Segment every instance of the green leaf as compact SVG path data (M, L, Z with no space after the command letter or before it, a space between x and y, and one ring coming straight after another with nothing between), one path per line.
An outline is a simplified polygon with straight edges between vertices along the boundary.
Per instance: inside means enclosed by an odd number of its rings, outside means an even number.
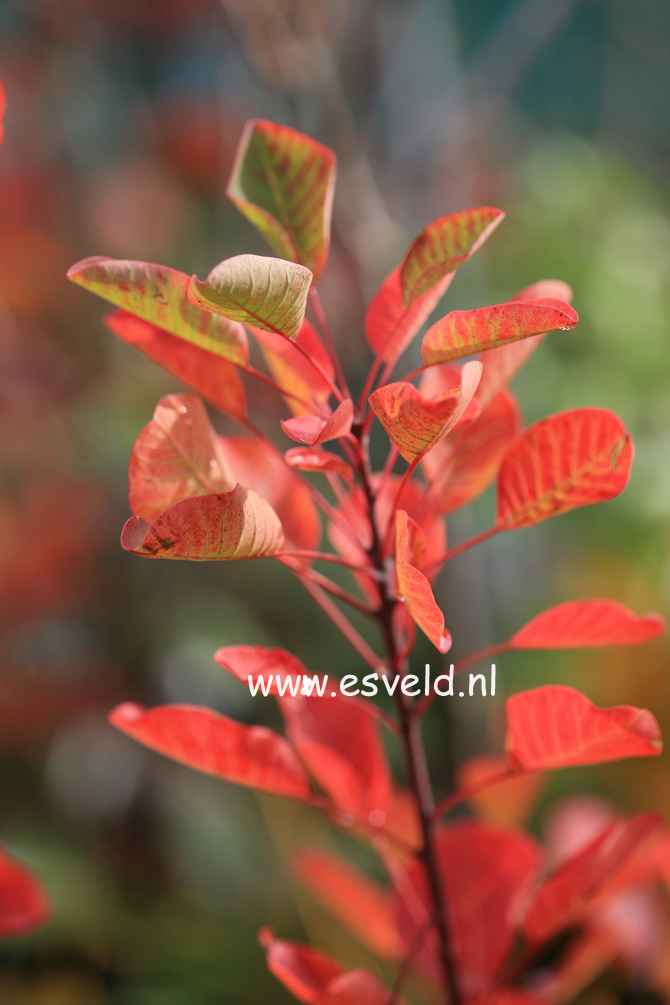
M113 304L169 333L238 365L245 365L248 360L248 344L243 327L234 320L214 316L191 303L188 297L189 277L183 273L165 266L138 261L120 260L103 257L91 257L77 263L66 273L69 279Z
M404 308L408 307L446 275L452 272L472 255L490 235L506 215L501 210L490 207L477 207L441 217L427 226L410 246L400 269L400 279Z
M313 274L305 267L279 259L252 255L241 255L223 261L212 270L204 283L192 276L188 293L191 303L234 321L294 338L299 332L304 319L306 301Z
M327 148L304 134L285 126L262 120L251 120L245 125L226 193L233 203L264 236L280 256L306 266L317 278L325 267L329 250L331 217L336 165L335 155Z

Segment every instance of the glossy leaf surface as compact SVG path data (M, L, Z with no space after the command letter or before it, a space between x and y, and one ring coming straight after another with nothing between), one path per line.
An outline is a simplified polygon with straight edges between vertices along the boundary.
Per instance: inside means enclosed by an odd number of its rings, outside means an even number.
M122 704L113 709L109 717L111 724L144 745L184 765L224 780L274 794L299 799L309 799L310 791L307 775L295 751L282 736L263 726L247 726L205 708L186 705L170 705L147 709L135 704Z
M286 420L281 420L281 426L285 433L295 440L309 446L315 446L333 439L339 438L349 433L352 423L354 411L352 399L344 399L330 417L326 419L311 415L299 416Z
M162 513L150 524L138 517L132 517L126 524L122 533L121 542L124 549L146 557L188 560L226 560L252 558L275 553L284 547L284 535L279 519L270 505L255 493L238 484L231 492L195 497L181 501Z
M347 482L352 482L354 476L352 468L341 458L334 454L318 448L296 447L285 452L285 460L289 466L303 471L315 473L334 474L344 478Z
M574 508L599 502L616 497L625 487L629 478L633 455L632 441L621 420L609 410L595 408L580 408L552 415L530 426L509 449L502 461L497 483L497 527L508 530L529 526Z
M629 706L599 708L575 688L557 685L548 685L533 690L521 692L511 696L506 702L507 726L505 749L514 762L525 770L556 769L579 765L593 764L626 758L658 755L662 748L660 729L653 715L647 710Z
M259 119L247 122L242 135L226 193L233 203L266 238L279 256L304 265L318 278L326 263L329 249L331 216L336 166L336 159L332 151L302 133L283 125Z
M204 282L192 277L187 291L191 302L198 307L232 321L284 335L290 338L297 335L303 323L306 303L312 277L311 272L302 266L279 259L253 255L240 255L223 261L212 270Z

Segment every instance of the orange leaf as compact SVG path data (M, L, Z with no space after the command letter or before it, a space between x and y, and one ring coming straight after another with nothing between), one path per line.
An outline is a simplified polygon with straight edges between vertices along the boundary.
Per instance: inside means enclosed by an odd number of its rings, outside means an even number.
M302 448L298 447L287 450L284 456L287 463L290 467L309 472L321 472L327 474L336 474L342 477L348 482L353 482L354 475L351 467L342 459L338 456L317 448Z
M331 387L321 374L305 357L296 346L300 346L332 378L334 373L332 361L311 324L305 320L294 340L289 339L282 335L255 328L251 329L260 344L265 360L272 375L281 388L289 392L285 398L287 406L294 414L299 415L306 411L305 406L295 400L294 395L315 405L315 410L319 410L329 399L331 392Z
M467 760L460 765L457 772L457 785L459 789L474 791L468 796L468 801L483 820L502 826L519 826L526 821L537 799L544 777L539 773L529 773L513 774L506 778L502 777L505 770L509 771L509 762L505 757L485 756L477 756ZM487 780L491 780L491 784L487 786Z
M188 394L173 394L161 399L150 422L140 433L133 448L128 470L130 507L134 514L149 522L176 503L193 496L229 492L236 485L236 480L219 446L219 442L202 403L197 396Z
M277 695L276 675L295 684L307 674L307 669L302 662L286 650L259 646L238 645L219 648L214 655L214 660L228 672L247 685L250 677L255 684L261 676L266 680L272 678L270 693Z
M188 297L189 277L185 274L165 266L136 261L118 260L102 257L91 257L76 263L67 273L68 278L118 307L197 347L220 356L232 363L244 365L248 362L248 348L246 336L242 325L233 320L217 317L190 302Z
M147 710L136 704L127 703L118 706L110 712L109 720L112 725L146 746L184 765L233 783L296 799L310 799L310 788L306 773L294 749L282 736L262 726L247 726L205 708L186 705L167 705Z
M366 312L365 321L365 332L369 346L382 361L392 364L399 358L427 320L450 285L453 273L445 276L407 308L403 306L400 278L400 266L389 274L373 297Z
M422 359L427 366L456 359L532 336L556 330L571 330L578 322L577 314L568 304L558 301L551 304L534 302L511 302L464 311L453 311L430 327L422 341Z
M458 423L472 399L482 372L482 364L476 360L465 364L460 375L461 380L432 399L425 399L412 384L407 382L397 382L379 388L370 395L369 403L403 458L410 463L426 453Z
M444 616L436 603L428 579L412 564L416 559L417 552L425 552L425 537L419 527L404 510L396 510L396 566L399 596L404 598L412 618L435 646L443 653L447 652L451 645L451 635L445 630Z
M507 726L505 749L514 762L526 771L556 769L577 765L595 764L630 757L655 756L661 753L662 743L659 726L650 711L630 706L618 706L600 709L575 688L557 685L550 685L512 695L506 702Z
M554 606L536 616L514 634L506 645L513 649L578 648L617 645L639 645L664 633L665 626L664 620L660 615L652 613L639 617L622 605L610 599L588 599L567 602Z
M623 490L628 482L633 455L632 441L621 420L612 411L596 408L579 408L550 416L530 426L508 450L501 464L497 482L498 500L496 525L501 529L509 530L530 526L571 509L613 498Z
M431 487L431 496L437 499L441 513L449 513L467 504L480 495L487 488L498 472L503 456L519 434L521 422L518 407L512 395L504 390L499 392L482 414L470 424L454 431L452 436L442 441L422 459L423 468Z
M407 308L444 277L449 274L475 253L506 215L500 210L489 207L478 207L441 217L428 225L414 241L407 252L400 269L400 276L403 304Z
M310 446L314 446L346 435L350 432L354 411L352 399L345 399L327 420L313 415L304 415L281 421L281 426L288 436L297 441Z
M337 160L331 150L296 130L264 120L257 119L248 121L241 137L226 194L251 223L266 237L278 255L307 266L317 279L326 264L329 250L331 213Z
M395 925L392 907L394 899L393 893L338 858L318 852L305 849L294 858L292 869L294 873L320 903L346 928L353 933L358 940L383 958L398 958L402 955L403 947Z
M150 525L140 517L133 517L126 523L120 540L124 549L146 557L191 560L226 560L252 558L273 554L284 547L284 536L279 518L268 503L253 492L238 484L231 492L201 496L183 500L161 514Z

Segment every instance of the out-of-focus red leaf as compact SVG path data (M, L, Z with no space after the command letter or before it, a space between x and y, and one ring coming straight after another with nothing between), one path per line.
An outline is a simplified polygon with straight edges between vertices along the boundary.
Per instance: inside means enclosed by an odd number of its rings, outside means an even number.
M92 256L77 263L66 273L72 281L126 311L187 342L236 364L246 364L248 360L248 345L243 327L235 320L219 318L191 303L187 295L190 278L185 274L162 265Z
M544 339L544 334L540 334L487 351L484 360L484 370L478 390L478 398L484 409L524 364ZM546 302L561 301L570 304L572 300L572 290L567 284L559 280L541 280L522 290L511 299L517 302Z
M341 476L348 482L353 482L354 475L352 469L343 459L327 451L316 448L298 448L292 448L285 452L285 459L290 467L309 472L321 472L325 474L335 474Z
M506 646L515 649L539 649L592 647L621 645L626 646L638 645L663 634L665 627L664 619L654 612L639 617L631 610L612 600L595 598L565 602L550 608L532 619L512 636Z
M465 364L455 384L432 399L424 398L412 384L407 382L396 382L379 388L369 396L370 405L402 457L409 462L429 452L459 422L475 393L482 371L482 364L476 360Z
M147 709L135 704L125 703L114 708L108 717L111 724L144 745L178 762L205 773L238 784L271 793L297 799L309 799L310 787L306 773L294 749L282 736L263 726L244 725L205 708L186 705L170 705Z
M269 504L254 492L239 484L230 492L196 497L183 500L161 514L150 525L140 517L132 517L123 528L121 542L123 549L145 557L198 561L245 559L271 555L284 547L284 534L278 516Z
M405 601L413 619L434 645L443 653L447 652L451 645L451 637L444 624L444 616L435 601L431 587L426 577L415 565L417 553L426 555L426 540L421 528L408 515L404 510L396 510L396 568L398 584L398 593Z
M329 251L331 214L337 161L331 150L303 134L286 126L259 119L247 122L240 141L226 194L251 223L265 236L279 256L304 265L318 278L326 263Z
M386 1005L389 1001L389 990L383 986L375 974L368 970L362 968L358 968L342 973L330 981L326 989L316 1000L315 1005Z
M237 417L243 417L246 413L246 399L244 386L238 370L235 365L156 326L123 310L116 310L106 316L105 323L110 330L124 341L138 350L176 379L198 393L207 401L225 413Z
M303 266L278 259L246 254L225 260L213 268L203 283L193 275L188 286L188 298L193 305L229 320L294 338L301 329L304 319L306 301L313 274Z
M318 695L280 698L280 704L286 723L287 734L312 775L342 811L366 819L374 810L386 815L389 806L391 787L390 772L376 720L363 701L357 702L327 691L322 698Z
M275 676L279 675L284 679L289 679L291 683L295 683L309 672L299 659L287 651L279 648L268 648L261 646L238 645L219 648L214 655L214 660L227 671L246 685L251 677L254 683L262 676L267 681L271 676L273 680L270 694L278 694Z
M561 301L547 303L510 301L506 303L468 310L453 311L430 327L422 340L422 357L425 364L430 365L454 360L522 339L551 331L573 329L579 321L577 315L571 306Z
M659 815L646 814L615 822L604 830L584 849L558 867L542 884L533 897L525 913L523 924L525 934L534 943L544 942L558 931L581 920L586 912L607 885L612 884L631 859L661 831L662 819Z
M503 780L498 780L509 767L509 762L505 757L485 756L477 756L467 760L458 768L456 778L458 789L473 790L467 800L482 819L496 825L507 827L519 826L526 821L536 802L543 780L542 774L538 772L517 774ZM494 783L487 785L488 779Z
M454 430L453 435L437 444L421 461L427 478L431 485L431 496L437 500L441 513L447 513L466 505L485 491L497 474L502 458L519 433L521 422L517 404L512 395L503 389L493 400L480 416L472 423L461 429Z
M317 1001L320 995L325 993L331 981L338 977L344 972L342 966L330 957L313 947L276 938L271 929L265 928L259 932L259 941L265 950L268 969L298 1000L309 1005Z
M140 433L133 448L128 470L130 507L134 514L149 522L176 503L193 496L229 492L235 487L236 479L220 448L218 439L200 399L192 394L172 394L161 399L151 420Z
M397 929L393 912L394 894L356 869L336 857L319 852L305 849L294 858L292 868L293 872L319 902L366 946L383 958L397 958L402 955L403 947Z
M278 384L289 393L285 398L287 406L296 416L305 413L306 407L296 400L294 395L314 405L316 410L323 408L331 393L331 387L316 367L311 364L296 346L300 346L332 379L334 374L332 361L313 327L305 319L294 341L278 334L257 329L252 330L260 344L265 360L272 375Z
M502 460L497 483L498 500L496 524L501 529L510 530L531 526L541 521L580 506L588 505L613 498L625 488L629 478L633 455L633 443L621 420L613 412L598 408L579 408L550 416L530 426L509 449Z
M220 438L220 446L238 481L268 501L279 517L289 547L310 551L316 549L321 539L321 521L308 485L286 465L280 453L272 450L259 439L241 436L230 436Z
M400 278L400 267L396 267L384 281L370 302L365 316L365 331L368 344L378 357L389 364L395 362L402 354L428 318L450 285L453 273L445 276L407 308L403 306Z
M452 950L461 991L467 1000L486 991L499 973L513 945L519 910L542 866L543 852L539 844L523 832L470 821L442 827L436 834L436 850L445 902L449 905L449 927ZM402 931L408 946L433 912L432 901L423 863L416 859L398 878L399 916ZM425 959L421 962L434 974L439 972L437 959ZM436 946L433 941L431 953L435 956Z
M661 753L662 743L659 726L650 711L630 706L618 706L600 709L575 688L559 685L548 685L512 695L506 702L507 726L505 749L514 762L527 771L544 770L599 763L631 757L655 756Z
M47 897L37 878L25 867L0 848L0 938L7 938L24 936L45 924L48 919L50 911Z
M429 224L414 241L408 250L400 268L400 277L403 305L409 307L436 284L472 256L501 222L505 214L501 210L489 207L478 207L443 216Z
M308 446L315 446L330 440L342 437L350 432L354 411L352 399L346 399L339 404L337 408L327 420L313 415L304 415L281 421L281 425L285 433L293 439Z

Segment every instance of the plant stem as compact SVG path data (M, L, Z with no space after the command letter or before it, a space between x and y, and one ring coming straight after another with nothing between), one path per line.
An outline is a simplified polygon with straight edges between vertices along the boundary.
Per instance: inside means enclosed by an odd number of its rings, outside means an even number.
M342 392L346 397L350 397L350 394L340 361L320 299L318 292L313 285L309 292L309 297L324 343L332 361L339 386Z
M495 526L461 543L429 563L424 570L424 572L429 572L473 547L485 541L499 533L504 528Z
M414 795L420 821L423 844L420 854L425 867L435 911L437 931L439 936L446 994L452 1005L460 1005L460 995L451 950L447 919L447 904L440 876L434 837L434 801L420 728L420 722L412 716L411 700L398 691L395 696L410 785ZM358 438L360 445L359 470L370 516L372 531L372 541L369 551L371 561L381 573L385 572L384 546L374 515L375 495L371 485L364 427L359 421L351 429ZM396 600L392 593L388 582L385 577L380 584L381 605L377 614L388 654L389 669L393 677L403 676L405 669L404 661L398 651L393 624L393 616Z

